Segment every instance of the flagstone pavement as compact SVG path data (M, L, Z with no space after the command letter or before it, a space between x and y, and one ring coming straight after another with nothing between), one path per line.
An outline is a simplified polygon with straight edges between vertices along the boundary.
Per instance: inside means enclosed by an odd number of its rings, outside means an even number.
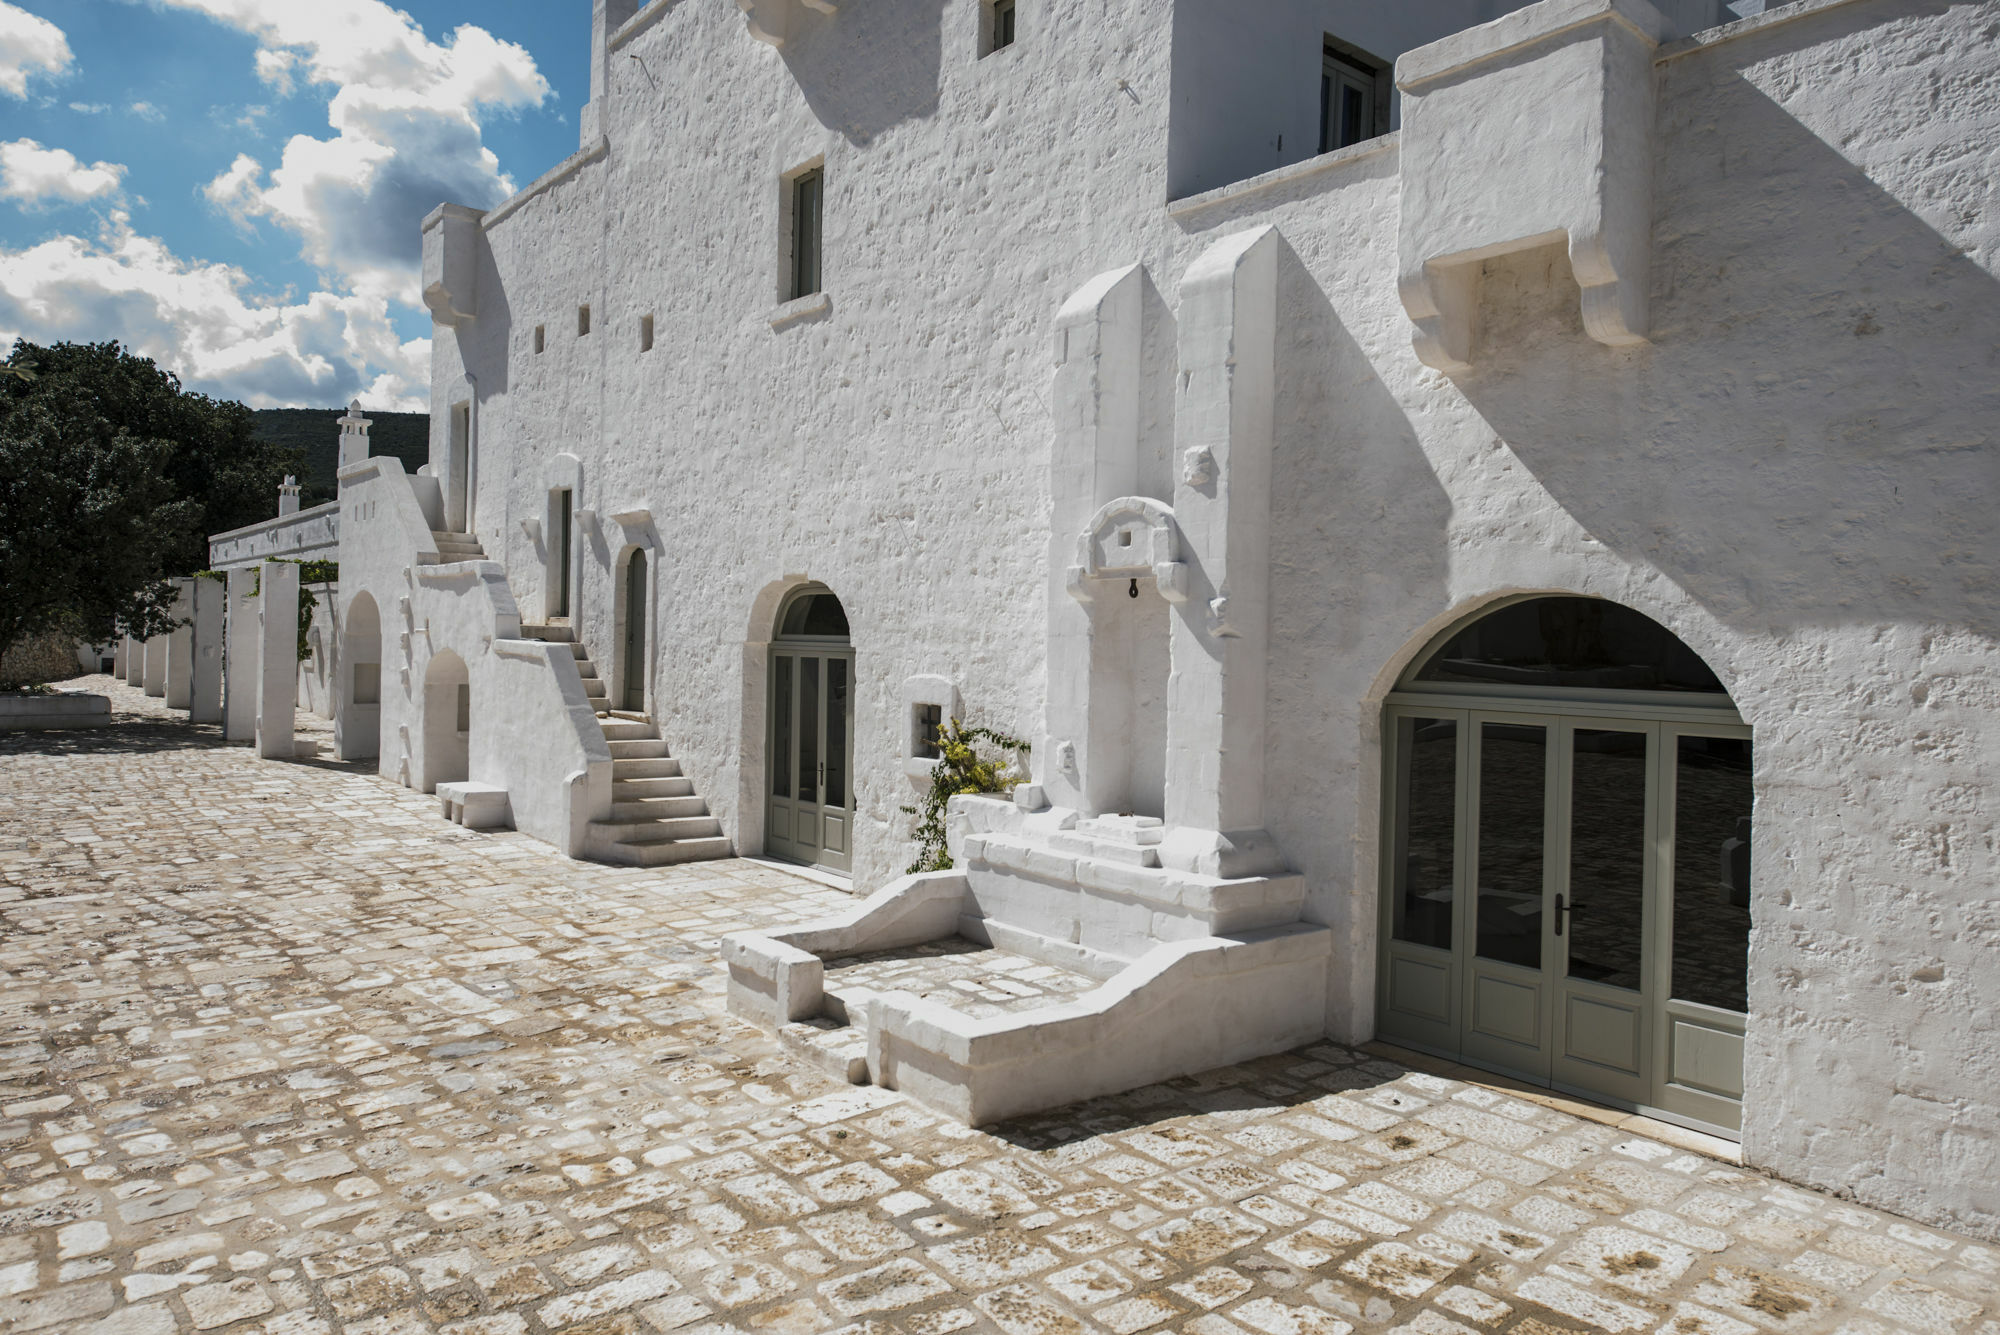
M963 1129L892 1092L833 1083L724 1011L719 935L812 917L847 901L841 892L747 860L647 871L576 863L517 833L473 833L440 820L432 802L349 765L264 762L101 677L120 713L114 728L0 739L0 1332L291 1335L650 1335L654 1332L1092 1333L1611 1332L2000 1335L2000 1248L1913 1224L1526 1098L1326 1043L995 1128Z

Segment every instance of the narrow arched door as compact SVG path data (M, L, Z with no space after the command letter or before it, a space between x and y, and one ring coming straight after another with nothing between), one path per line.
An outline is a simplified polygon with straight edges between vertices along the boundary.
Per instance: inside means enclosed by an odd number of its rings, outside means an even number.
M1378 1030L1383 1037L1522 1078L1730 1135L1740 1127L1750 914L1751 736L1712 671L1666 628L1627 608L1589 597L1545 597L1514 601L1446 635L1403 681L1385 709L1385 803Z
M852 780L852 727L854 658L846 615L837 597L821 586L809 586L794 593L782 607L770 662L767 847L774 855L844 873L851 870L854 803Z
M647 569L643 550L635 549L628 558L625 575L624 639L621 670L622 682L622 708L628 712L645 713L645 650L647 619Z

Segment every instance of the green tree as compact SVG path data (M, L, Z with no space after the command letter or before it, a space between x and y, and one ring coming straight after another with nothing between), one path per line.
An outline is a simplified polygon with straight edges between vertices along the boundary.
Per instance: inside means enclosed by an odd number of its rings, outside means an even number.
M184 391L175 377L114 344L41 346L17 342L0 378L0 652L31 636L54 630L102 641L118 626L135 635L157 634L172 625L166 579L207 567L207 534L270 517L279 480L296 454L252 440L248 408Z
M171 501L193 501L198 513L176 533L159 573L164 576L187 575L208 567L207 535L268 519L275 513L276 490L284 475L302 469L301 452L254 437L254 413L243 404L184 391L178 378L147 359L127 352L117 343L36 345L17 342L6 364L33 377L0 381L0 421L13 409L40 403L60 421L98 421L139 441L154 441L166 446L157 468L171 488Z

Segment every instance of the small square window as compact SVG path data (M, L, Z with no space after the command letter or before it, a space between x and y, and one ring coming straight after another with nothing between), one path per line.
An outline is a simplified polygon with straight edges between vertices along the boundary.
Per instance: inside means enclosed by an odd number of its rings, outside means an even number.
M1016 0L985 0L981 8L981 29L980 56L983 57L1013 45L1016 35Z
M546 327L538 324L533 331L533 350L537 354L544 352L546 345Z
M923 760L937 760L942 754L939 743L943 720L943 710L941 705L920 703L912 706L912 757Z
M578 336L587 336L591 331L591 310L588 304L578 307Z
M640 346L642 352L651 351L654 344L654 316L648 315L640 318Z

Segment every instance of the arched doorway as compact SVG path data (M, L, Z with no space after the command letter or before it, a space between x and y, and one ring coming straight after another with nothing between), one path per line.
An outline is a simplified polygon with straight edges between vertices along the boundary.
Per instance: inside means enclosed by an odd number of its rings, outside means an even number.
M1600 599L1562 596L1516 599L1447 632L1408 671L1385 703L1381 952L1378 971L1378 1031L1383 1039L1733 1137L1740 1128L1750 890L1751 735L1713 671L1670 631L1637 612Z
M644 549L634 548L627 558L622 576L624 596L620 619L622 634L619 674L621 707L624 711L643 714L645 710L648 587L647 566Z
M773 855L842 872L851 871L854 798L852 787L852 714L854 658L846 615L838 599L822 585L808 585L793 592L780 608L770 662L767 816L767 848Z
M367 592L357 593L348 608L341 636L341 672L344 688L336 686L335 722L337 753L343 759L370 758L379 754L381 670L380 620L376 602Z
M468 778L471 699L468 668L457 653L445 649L432 656L426 669L423 687L423 746L420 791L434 793L439 783L464 781Z

